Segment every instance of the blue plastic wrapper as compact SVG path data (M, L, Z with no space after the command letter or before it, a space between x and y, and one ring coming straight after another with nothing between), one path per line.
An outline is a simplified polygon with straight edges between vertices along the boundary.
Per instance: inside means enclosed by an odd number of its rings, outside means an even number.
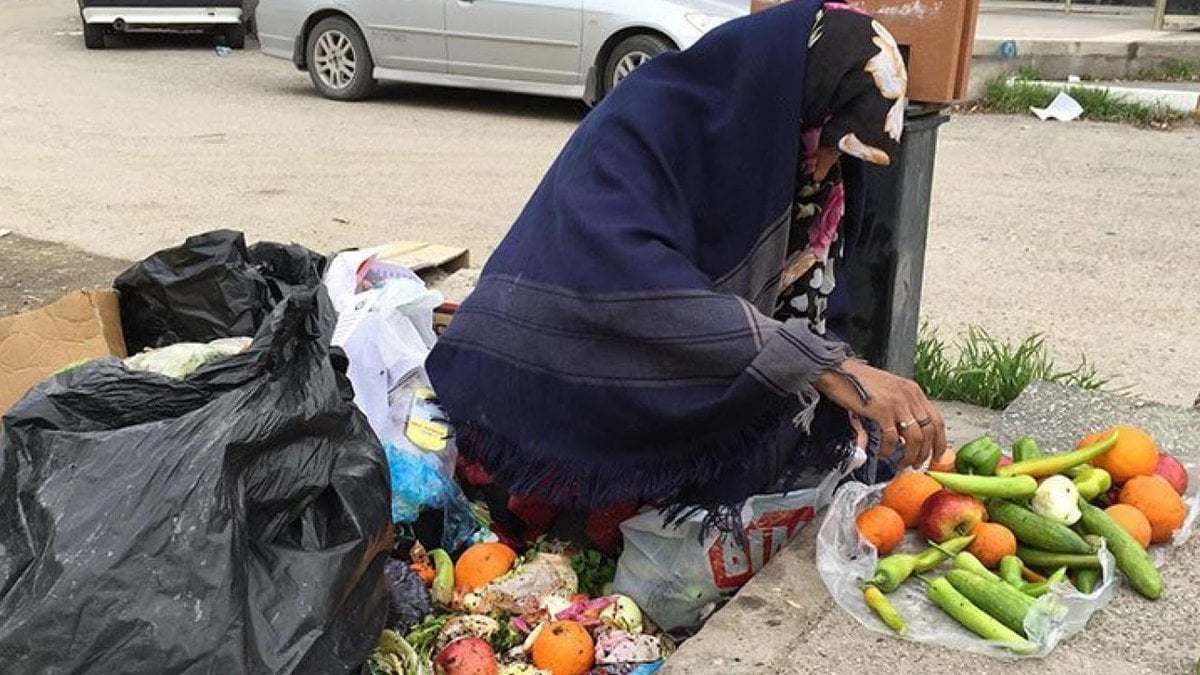
M470 543L479 526L467 500L456 483L442 473L440 460L437 455L400 447L390 443L385 445L389 469L392 497L392 516L395 523L415 523L422 510L439 510L443 511L444 525L441 546L450 552Z

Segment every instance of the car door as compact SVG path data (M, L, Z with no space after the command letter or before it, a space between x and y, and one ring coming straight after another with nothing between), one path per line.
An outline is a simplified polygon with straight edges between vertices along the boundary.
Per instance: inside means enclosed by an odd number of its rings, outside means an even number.
M364 24L376 66L389 69L446 73L447 69L444 0L355 0L356 13Z
M445 0L449 72L453 74L551 84L572 85L581 83L580 66L581 38L583 17L582 0Z

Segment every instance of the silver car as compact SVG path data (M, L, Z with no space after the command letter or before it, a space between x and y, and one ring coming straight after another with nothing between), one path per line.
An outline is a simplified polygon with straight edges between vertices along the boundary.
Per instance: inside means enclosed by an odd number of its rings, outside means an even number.
M368 96L380 80L498 90L577 99L594 104L641 64L666 51L687 48L714 27L749 12L749 0L260 0L256 13L256 24L263 53L292 60L299 69L308 71L318 92L335 100L356 100Z

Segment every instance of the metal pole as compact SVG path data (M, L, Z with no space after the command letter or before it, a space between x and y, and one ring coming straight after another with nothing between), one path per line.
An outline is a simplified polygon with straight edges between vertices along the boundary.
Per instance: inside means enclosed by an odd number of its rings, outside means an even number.
M1064 0L1064 13L1071 13L1072 9L1072 0Z
M1156 0L1154 10L1153 29L1159 31L1164 30L1165 24L1165 18L1168 0Z

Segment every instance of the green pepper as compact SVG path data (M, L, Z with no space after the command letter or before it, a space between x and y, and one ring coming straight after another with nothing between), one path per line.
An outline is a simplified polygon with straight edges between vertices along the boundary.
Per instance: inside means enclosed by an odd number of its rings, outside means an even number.
M1000 578L989 570L983 564L978 558L968 551L963 551L954 558L953 568L970 572L988 580L994 582L1002 582Z
M974 534L949 540L941 545L933 546L919 554L900 553L892 555L880 560L877 564L874 576L867 583L876 587L884 593L892 593L908 578L915 573L922 573L934 570L943 562L967 548L974 541Z
M1014 462L1018 462L1039 457L1043 455L1042 451L1036 440L1030 437L1026 437L1020 439L1013 444L1012 449L1012 458Z
M1088 467L1077 477L1073 481L1081 497L1086 501L1090 502L1102 494L1106 493L1112 486L1112 477L1106 470L1095 467Z
M958 473L990 476L994 474L1003 454L1002 448L990 437L984 436L968 443L958 450L956 457L955 466Z

